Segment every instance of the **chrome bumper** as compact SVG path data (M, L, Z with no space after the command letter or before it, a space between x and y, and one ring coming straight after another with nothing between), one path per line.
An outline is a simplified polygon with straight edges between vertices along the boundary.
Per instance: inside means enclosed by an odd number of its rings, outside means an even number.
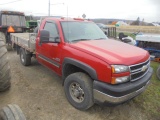
M120 97L116 97L109 95L106 94L99 91L95 89L93 91L94 95L94 99L102 103L106 102L116 104L124 102L133 98L141 93L145 90L148 85L150 81L148 81L146 85L136 91L133 92L126 95Z

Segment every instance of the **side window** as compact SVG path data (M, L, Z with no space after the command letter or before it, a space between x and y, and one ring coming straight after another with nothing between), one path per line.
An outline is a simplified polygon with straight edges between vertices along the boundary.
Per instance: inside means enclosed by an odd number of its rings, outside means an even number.
M58 31L56 26L57 25L51 22L46 22L45 26L44 27L45 30L49 31L50 35L50 41L55 41L55 39L53 38L58 37Z

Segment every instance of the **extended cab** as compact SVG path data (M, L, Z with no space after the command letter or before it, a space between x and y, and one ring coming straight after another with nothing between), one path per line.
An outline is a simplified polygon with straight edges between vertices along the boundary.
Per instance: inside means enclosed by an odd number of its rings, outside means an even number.
M20 56L21 63L26 66L31 65L31 57L34 56L38 61L40 63L55 72L62 77L62 79L66 96L71 105L78 109L83 110L87 109L95 103L100 103L119 104L129 100L133 98L143 92L146 88L150 81L151 76L153 71L150 65L150 56L148 52L140 48L133 46L114 40L108 39L101 29L93 22L79 19L59 18L45 18L41 23L38 33L12 33L11 36L12 43L16 45L17 52Z

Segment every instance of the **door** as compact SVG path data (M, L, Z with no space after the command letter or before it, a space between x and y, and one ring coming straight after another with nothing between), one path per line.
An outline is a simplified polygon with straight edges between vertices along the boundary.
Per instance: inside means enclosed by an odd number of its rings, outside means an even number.
M56 37L58 37L58 39L60 39L57 25L56 24L54 21L47 21L45 25L44 24L44 29L48 31L49 31L50 35L50 37L49 41L52 41L52 43L46 43L38 44L39 45L38 50L39 53L37 57L38 57L38 61L42 64L46 66L56 72L58 72L58 71L60 68L60 62L61 58L60 60L61 54L61 42L59 43L53 43L54 42Z

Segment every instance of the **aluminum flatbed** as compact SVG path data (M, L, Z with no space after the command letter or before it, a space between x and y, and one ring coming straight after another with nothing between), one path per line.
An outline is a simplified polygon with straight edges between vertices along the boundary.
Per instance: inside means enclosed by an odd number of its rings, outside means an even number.
M11 38L12 44L15 44L29 51L29 52L33 52L31 53L35 52L35 43L36 35L38 34L34 33L11 33Z

